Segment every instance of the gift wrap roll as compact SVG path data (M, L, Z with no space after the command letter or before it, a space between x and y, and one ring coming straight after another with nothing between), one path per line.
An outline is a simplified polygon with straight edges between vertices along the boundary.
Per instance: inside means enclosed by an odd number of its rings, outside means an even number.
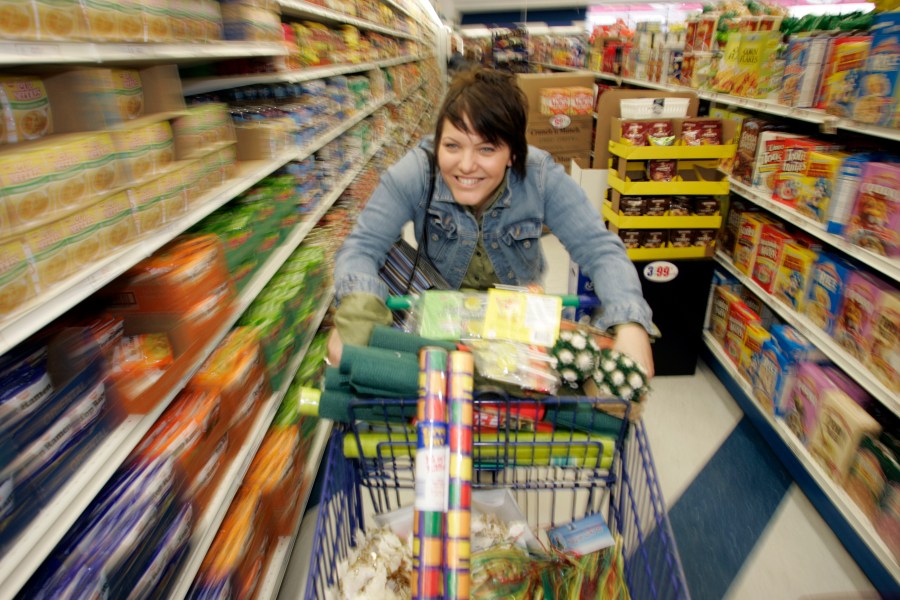
M431 346L422 348L419 354L419 384L418 417L416 426L417 442L415 461L415 506L413 526L413 565L411 587L412 597L417 600L438 600L442 598L443 588L443 563L444 521L447 505L449 447L447 443L446 392L447 350Z
M471 503L473 468L472 446L473 442L473 407L474 361L471 353L454 351L448 356L448 417L450 457L447 516L444 552L444 596L446 600L470 598Z

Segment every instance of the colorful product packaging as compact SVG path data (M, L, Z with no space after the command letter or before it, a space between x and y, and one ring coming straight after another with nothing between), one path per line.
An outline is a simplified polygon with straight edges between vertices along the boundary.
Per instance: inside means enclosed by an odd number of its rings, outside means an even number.
M897 479L900 474L900 463L898 463L896 449L885 442L885 436L878 438L871 436L865 436L862 440L853 462L844 485L846 491L867 517L874 523L878 518L881 509L880 504L891 479Z
M794 37L788 44L784 74L778 99L782 105L797 107L814 107L819 81L829 44L829 39L823 35L817 37Z
M860 185L853 212L844 235L851 242L881 255L892 257L900 255L900 165L885 163L868 163L864 168Z
M776 175L781 168L784 158L784 152L786 140L802 137L798 134L778 131L762 131L759 137L759 150L752 172L752 187L771 197L775 188Z
M841 393L821 367L815 363L803 362L798 366L795 381L785 403L784 420L788 427L797 437L804 446L808 445L815 435L819 420L820 408L826 395L830 393Z
M890 389L895 392L900 391L900 330L900 294L896 291L883 291L879 300L877 311L871 332L871 345L869 353L869 365L876 376Z
M871 36L844 36L833 38L829 48L828 58L825 63L825 71L822 75L822 81L817 108L823 109L830 114L840 117L847 118L851 117L859 81L860 73L865 64L871 44Z
M900 89L900 28L900 12L888 12L875 15L870 30L872 35L871 48L863 71L860 77L858 91L852 115L855 120L885 127L895 127L898 113L897 106Z
M840 256L828 253L821 253L812 272L807 298L802 312L817 326L830 335L834 334L835 325L838 317L841 313L845 287L854 268L851 264Z
M738 371L748 382L752 382L758 369L762 347L771 335L761 322L753 322L748 326L738 365Z
M819 425L809 446L811 455L822 465L835 481L842 483L848 473L860 443L865 436L877 436L881 430L881 425L862 408L842 392L826 394L820 406Z
M782 258L776 276L772 292L775 297L781 300L798 312L803 311L813 268L816 263L817 253L794 242L787 242L783 248Z
M751 277L758 284L768 293L773 293L776 277L781 266L784 248L792 239L791 235L780 228L780 224L764 224L760 233Z
M872 340L872 327L882 293L890 293L890 286L868 273L853 271L847 281L841 311L836 323L834 334L835 340L853 356L863 362L867 360Z
M747 331L751 324L760 322L759 316L748 307L743 301L738 300L730 302L727 318L723 347L729 357L736 366L740 363L742 350L746 344Z
M835 190L841 165L849 155L845 153L832 151L826 152L814 151L809 154L806 172L797 181L798 188L795 209L821 223L825 223L830 204Z

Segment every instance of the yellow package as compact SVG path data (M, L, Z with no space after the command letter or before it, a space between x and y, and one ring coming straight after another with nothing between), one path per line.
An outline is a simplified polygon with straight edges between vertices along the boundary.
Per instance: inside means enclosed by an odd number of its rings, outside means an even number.
M751 322L747 327L743 345L741 351L738 368L740 373L747 382L754 382L756 375L756 366L758 359L758 355L761 351L764 342L770 338L770 334L760 322Z
M25 246L32 258L36 268L39 285L44 289L50 288L68 276L72 271L70 264L66 233L61 221L56 223L45 224L23 234L22 239Z
M103 247L99 233L103 225L103 218L97 206L92 206L76 212L61 221L67 241L72 270L76 271L90 265L101 258Z
M777 273L772 294L799 312L804 310L808 286L811 279L811 273L817 259L815 252L794 242L789 242L784 245L782 253L782 260Z
M111 69L109 73L109 92L113 95L118 113L122 120L130 120L138 118L144 114L143 89L140 74L137 70L121 69Z
M483 329L484 338L514 341L542 346L552 346L558 338L561 319L562 301L560 297L498 289L489 289Z
M88 187L84 166L85 158L80 146L80 138L76 137L62 141L57 146L36 149L35 154L50 165L49 185L50 205L46 214L48 217L57 212L69 212L73 209L83 205L88 199L90 191Z
M34 3L30 1L14 0L0 1L0 39L15 39L34 40L38 39L38 29Z
M137 234L136 222L134 216L132 206L127 193L123 191L114 194L103 199L94 206L102 219L99 234L102 251L116 251L133 241Z
M0 316L8 315L25 305L27 301L35 297L39 289L36 284L34 264L28 259L23 244L19 241L13 241L0 245Z
M184 184L182 180L180 171L174 171L165 175L160 178L160 194L163 207L164 219L165 223L171 223L187 212L187 198Z
M46 160L44 152L41 150L21 153L10 153L0 156L0 201L4 204L9 221L8 230L0 232L0 238L13 232L22 230L45 220L51 209L50 187L52 170L52 165Z
M113 130L111 134L114 146L122 163L125 175L133 184L142 182L154 174L153 148L150 136L150 129L146 126L129 129Z
M569 88L544 88L540 90L540 114L548 116L563 115L569 114L570 110L571 96Z
M161 192L159 179L155 179L128 190L134 211L138 234L144 235L162 226L165 221L163 199Z
M168 171L175 159L175 154L173 136L173 131L169 121L163 121L149 125L146 129L149 142L150 156L152 160L153 170L154 174L161 174Z
M143 10L144 28L147 42L169 42L173 40L172 19L169 9L169 4L168 0L143 0Z
M35 0L38 34L41 40L74 40L83 39L85 35L84 15L78 2L73 0Z
M89 189L94 195L107 193L124 184L124 178L121 172L119 157L111 136L107 132L84 137L80 142L81 150L85 160L84 167Z
M0 110L2 114L0 141L11 143L38 139L53 132L51 109L45 86L40 78L32 77L8 77L0 80Z
M826 223L830 202L837 183L838 173L842 163L849 155L847 153L831 151L827 152L811 151L809 155L808 164L805 175L799 178L797 182L797 199L794 207L797 211L810 217L821 223Z

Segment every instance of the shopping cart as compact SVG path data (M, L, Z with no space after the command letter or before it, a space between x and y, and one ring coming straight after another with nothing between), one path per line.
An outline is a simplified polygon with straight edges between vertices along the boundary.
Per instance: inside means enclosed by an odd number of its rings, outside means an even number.
M546 529L595 513L603 513L612 532L619 534L623 541L625 576L633 599L690 598L643 424L630 419L631 404L580 397L551 397L538 402L485 393L475 397L476 413L473 444L474 475L473 490L507 488L541 542L546 543ZM336 581L337 566L354 545L356 532L366 527L365 506L379 516L412 503L414 496L414 475L415 430L404 423L402 417L415 409L415 400L359 400L353 405L372 419L373 413L382 415L385 424L359 424L338 428L330 438L305 598L321 599ZM594 408L594 404L617 404L626 417L621 419Z

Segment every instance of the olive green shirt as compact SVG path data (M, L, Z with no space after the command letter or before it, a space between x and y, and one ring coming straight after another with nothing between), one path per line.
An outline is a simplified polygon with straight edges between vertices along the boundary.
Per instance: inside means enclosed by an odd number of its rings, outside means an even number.
M344 344L363 346L367 345L375 324L392 325L392 316L384 301L376 295L362 292L348 294L343 298L334 316L334 323ZM488 256L483 241L481 217L485 211L489 210L502 194L506 187L505 184L500 186L489 201L482 208L466 207L478 222L478 238L475 250L461 285L463 289L485 290L492 287L500 281Z

